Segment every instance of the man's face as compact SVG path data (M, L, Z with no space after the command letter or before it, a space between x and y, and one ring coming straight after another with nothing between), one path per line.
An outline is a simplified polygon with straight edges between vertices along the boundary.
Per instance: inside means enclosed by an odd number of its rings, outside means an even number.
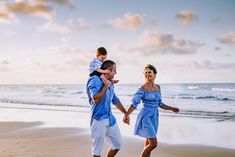
M109 80L113 79L116 73L116 65L115 63L112 67L111 69L110 67L110 72L108 74L109 78L107 79L111 79Z

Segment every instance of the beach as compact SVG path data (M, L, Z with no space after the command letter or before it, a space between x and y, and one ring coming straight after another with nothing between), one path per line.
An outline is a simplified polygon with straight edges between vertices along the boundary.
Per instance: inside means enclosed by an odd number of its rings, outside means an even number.
M86 157L91 156L91 141L88 129L79 128L63 127L39 127L44 123L40 122L0 122L0 156L3 157ZM200 145L176 145L161 143L160 141L158 148L152 152L152 157L222 157L235 157L235 150L230 149L213 147ZM143 144L143 140L135 138L123 136L123 149L120 150L117 156L122 157L135 157L139 155ZM108 149L106 144L105 149L106 151Z
M90 116L90 106L89 106L84 85L10 85L8 86L0 86L0 157L87 157L91 156L91 141L89 128ZM234 95L235 89L235 84L168 84L162 86L163 91L163 100L168 104L173 104L181 109L180 113L175 113L159 110L158 148L152 152L152 156L163 157L222 157L235 157L235 127L234 123L235 119ZM122 157L135 157L139 155L142 149L145 140L133 135L134 126L137 115L142 106L140 105L137 110L132 113L130 126L122 123L123 115L113 107L113 113L117 120L123 139L123 147L120 151L117 156ZM140 85L118 85L116 88L117 94L126 108L130 103L132 95ZM104 149L104 153L108 149L107 144Z

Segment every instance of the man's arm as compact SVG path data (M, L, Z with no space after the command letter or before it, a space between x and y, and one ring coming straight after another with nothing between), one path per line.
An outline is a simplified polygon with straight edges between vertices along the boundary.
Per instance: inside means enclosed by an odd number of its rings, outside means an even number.
M103 80L104 85L101 90L101 91L96 94L93 98L93 102L96 104L100 104L99 103L103 98L107 89L110 87L111 83L110 81L106 79L107 80Z
M120 101L116 104L115 103L116 108L121 111L124 115L123 122L127 124L129 124L130 120L129 115L127 115L127 111L126 110L123 106Z
M125 108L123 106L121 102L119 101L116 105L115 103L116 108L122 112L124 114L126 114L127 113Z

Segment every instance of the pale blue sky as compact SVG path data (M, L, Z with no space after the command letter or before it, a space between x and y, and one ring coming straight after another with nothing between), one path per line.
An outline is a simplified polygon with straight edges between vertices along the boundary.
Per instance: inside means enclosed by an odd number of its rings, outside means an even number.
M101 0L97 1L87 0L39 0L35 1L31 0L0 0L0 76L0 84L36 84L85 83L88 77L88 69L89 61L95 56L95 52L98 47L103 46L108 50L108 59L114 60L117 64L117 72L116 79L120 79L120 83L141 83L143 80L143 67L147 64L153 64L158 70L157 82L161 83L222 82L235 82L235 1L233 0L161 0L147 0L149 1L135 0L130 1L122 0Z

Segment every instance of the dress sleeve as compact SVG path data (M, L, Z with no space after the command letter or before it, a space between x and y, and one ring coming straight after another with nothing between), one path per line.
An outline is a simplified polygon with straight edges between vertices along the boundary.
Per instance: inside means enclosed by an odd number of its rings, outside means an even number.
M159 106L160 106L164 105L164 101L163 103L161 96L161 90L160 93L159 102Z
M134 108L137 108L138 105L141 101L144 96L144 91L140 89L138 89L138 90L134 95L132 99L132 104Z

